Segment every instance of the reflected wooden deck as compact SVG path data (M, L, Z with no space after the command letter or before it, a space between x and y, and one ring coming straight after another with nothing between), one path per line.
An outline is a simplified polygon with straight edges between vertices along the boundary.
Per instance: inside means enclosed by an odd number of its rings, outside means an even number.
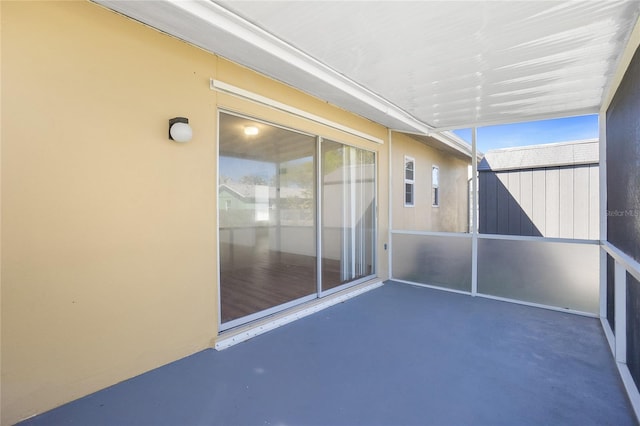
M247 249L241 254L236 248L233 259L223 259L221 270L221 311L223 323L274 307L306 296L317 294L316 265L316 257L310 256L298 255L271 251L260 253ZM339 261L324 261L323 276L326 283L339 283Z

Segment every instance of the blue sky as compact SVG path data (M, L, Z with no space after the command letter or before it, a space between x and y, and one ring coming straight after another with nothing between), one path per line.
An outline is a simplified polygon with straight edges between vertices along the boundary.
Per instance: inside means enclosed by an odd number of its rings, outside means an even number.
M481 127L477 129L478 151L483 152L493 149L530 145L598 138L599 134L598 123L598 115L588 115L567 118L519 123L505 125ZM471 129L463 129L454 131L460 137L471 143Z

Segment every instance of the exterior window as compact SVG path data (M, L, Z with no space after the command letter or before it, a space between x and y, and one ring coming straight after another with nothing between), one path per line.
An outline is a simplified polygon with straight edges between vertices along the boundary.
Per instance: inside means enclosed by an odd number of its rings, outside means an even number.
M433 166L432 169L432 204L435 208L435 206L439 206L439 170L438 166Z
M413 158L405 156L404 163L405 164L404 171L405 200L404 205L410 207L414 206L414 188L415 182L414 178L415 170L415 161Z

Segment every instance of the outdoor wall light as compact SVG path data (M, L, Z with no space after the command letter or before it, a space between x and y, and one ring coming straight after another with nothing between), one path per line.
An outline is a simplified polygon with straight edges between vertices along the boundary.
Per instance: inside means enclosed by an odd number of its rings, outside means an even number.
M169 139L180 143L184 143L189 142L192 138L192 130L189 124L188 118L182 117L176 117L169 120Z
M245 135L250 136L254 136L258 134L259 133L259 129L255 126L246 126L245 125L244 130Z

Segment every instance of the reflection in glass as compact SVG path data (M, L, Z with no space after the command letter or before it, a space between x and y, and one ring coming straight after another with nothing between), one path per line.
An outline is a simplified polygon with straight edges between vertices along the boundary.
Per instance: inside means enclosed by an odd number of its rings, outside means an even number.
M322 219L323 223L322 234L322 289L326 290L374 274L375 181L375 158L373 153L331 141L322 141Z
M221 309L222 322L224 323L284 304L316 292L315 197L314 190L315 164L314 159L316 140L312 137L233 115L220 113L219 162L219 196L218 200L219 218ZM257 134L246 134L245 129L251 126L257 128Z

